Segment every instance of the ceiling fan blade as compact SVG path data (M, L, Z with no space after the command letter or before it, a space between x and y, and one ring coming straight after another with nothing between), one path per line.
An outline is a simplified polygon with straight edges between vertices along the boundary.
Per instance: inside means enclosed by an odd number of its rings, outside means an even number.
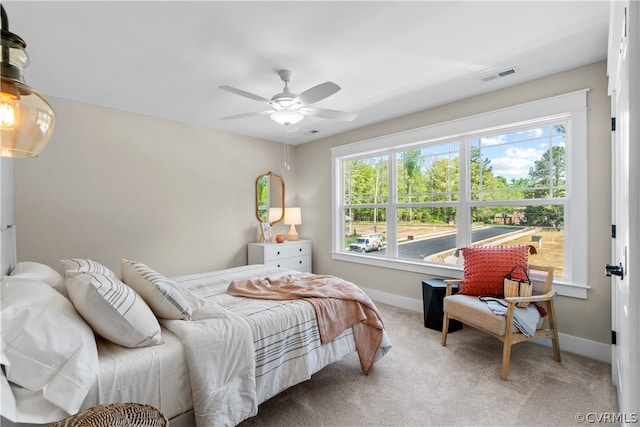
M235 115L224 117L221 118L221 120L231 120L245 118L259 116L273 113L276 110L265 110L267 111L254 112L246 113Z
M305 107L304 110L307 111L309 116L342 121L352 121L358 116L354 113L340 111L321 108Z
M229 86L224 85L226 86L220 86L221 89L228 91L232 93L252 99L257 101L269 104L271 102L270 100L255 94L239 89Z
M325 82L309 89L303 92L296 97L292 102L299 102L304 105L308 105L316 102L328 97L333 94L340 90L340 86L332 82Z

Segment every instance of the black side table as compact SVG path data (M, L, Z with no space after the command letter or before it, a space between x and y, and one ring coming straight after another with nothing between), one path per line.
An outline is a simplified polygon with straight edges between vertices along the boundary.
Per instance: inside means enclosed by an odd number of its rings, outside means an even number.
M446 291L446 285L444 281L440 279L429 279L422 281L423 301L424 325L425 327L441 331L443 327L443 301ZM448 332L453 332L462 329L462 323L454 319L450 319ZM458 285L453 285L453 293L458 292Z

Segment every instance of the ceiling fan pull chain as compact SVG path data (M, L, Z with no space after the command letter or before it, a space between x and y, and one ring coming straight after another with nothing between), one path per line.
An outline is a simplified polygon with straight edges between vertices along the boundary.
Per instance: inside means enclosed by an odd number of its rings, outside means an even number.
M288 124L285 124L283 128L284 128L284 165L287 170L290 170L289 152L288 133Z

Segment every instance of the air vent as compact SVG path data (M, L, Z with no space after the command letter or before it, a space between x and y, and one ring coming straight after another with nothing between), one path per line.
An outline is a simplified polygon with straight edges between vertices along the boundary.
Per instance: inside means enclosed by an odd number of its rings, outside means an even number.
M514 74L518 71L518 67L513 67L506 69L499 72L495 72L484 76L480 80L485 83L496 79L508 76Z

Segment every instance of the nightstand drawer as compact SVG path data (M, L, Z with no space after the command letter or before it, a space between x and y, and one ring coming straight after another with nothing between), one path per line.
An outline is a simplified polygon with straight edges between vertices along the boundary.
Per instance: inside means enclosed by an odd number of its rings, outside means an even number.
M311 241L304 240L298 241L288 241L279 244L270 242L252 243L248 243L248 264L263 264L268 265L305 272L312 272L312 248Z
M293 268L290 266L291 262L292 261L288 258L283 258L281 259L265 260L264 263L265 265L269 265L282 268L288 268L286 269Z
M276 245L271 245L265 246L264 251L264 257L265 263L269 263L271 261L281 260L290 257L290 247L287 245L278 244Z
M307 272L311 272L311 255L302 255L304 256L292 257L290 259L290 268L295 270Z
M289 256L293 257L304 256L311 256L311 246L310 242L295 242L288 245L289 247Z

